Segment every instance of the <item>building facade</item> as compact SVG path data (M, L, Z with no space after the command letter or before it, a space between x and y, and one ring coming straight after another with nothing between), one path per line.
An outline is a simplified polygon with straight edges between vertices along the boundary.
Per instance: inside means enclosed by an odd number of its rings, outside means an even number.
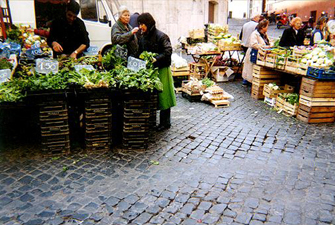
M121 0L120 3L127 6L132 13L136 12L140 13L145 12L151 13L155 19L157 28L168 34L173 45L178 44L178 38L182 36L188 36L188 30L204 28L204 24L209 23L214 23L222 25L227 24L228 8L228 0Z
M309 18L312 17L316 20L320 17L322 12L324 12L328 15L329 19L334 19L335 15L335 0L298 0L294 1L284 0L278 0L270 4L268 4L268 11L271 12L275 11L277 13L284 13L301 17L303 21L308 21Z

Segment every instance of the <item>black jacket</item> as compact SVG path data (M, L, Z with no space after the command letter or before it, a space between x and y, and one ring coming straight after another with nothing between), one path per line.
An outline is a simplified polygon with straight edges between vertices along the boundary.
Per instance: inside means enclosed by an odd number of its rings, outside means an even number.
M169 67L171 64L172 47L171 44L169 37L164 33L160 31L154 26L148 31L148 33L141 36L139 40L139 44L140 52L146 51L159 54L155 57L157 61L154 64L154 66L160 68Z
M279 46L284 47L292 47L296 45L299 46L303 45L304 40L305 36L304 31L300 29L297 34L296 34L295 30L291 27L289 28L284 30L284 31L279 43Z
M90 42L86 28L84 23L80 18L76 18L73 23L72 25L68 24L66 18L61 18L53 21L50 30L50 34L47 40L49 46L52 47L52 42L56 41L57 42L61 45L63 49L63 53L59 53L53 52L56 54L54 55L61 54L70 54L74 52L81 44L83 44L87 46L88 49Z

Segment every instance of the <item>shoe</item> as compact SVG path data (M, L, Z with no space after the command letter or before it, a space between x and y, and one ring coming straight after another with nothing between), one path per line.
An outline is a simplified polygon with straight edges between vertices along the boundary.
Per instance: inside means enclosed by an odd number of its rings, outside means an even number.
M247 80L243 79L242 84L242 85L247 86L249 82Z
M156 130L158 131L162 131L170 128L172 126L170 125L159 125Z

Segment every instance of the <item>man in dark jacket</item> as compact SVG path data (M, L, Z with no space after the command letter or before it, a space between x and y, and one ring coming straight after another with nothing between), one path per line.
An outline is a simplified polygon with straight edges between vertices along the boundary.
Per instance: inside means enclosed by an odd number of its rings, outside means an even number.
M302 24L302 22L301 18L297 17L293 19L290 24L291 27L287 29L285 29L279 43L279 46L284 47L288 47L299 46L303 45L303 44L305 37L304 31L300 29Z
M76 58L82 55L82 53L85 49L89 47L89 39L84 22L80 18L76 18L79 13L80 7L78 3L74 1L70 1L67 7L66 14L65 18L63 17L52 22L49 36L47 40L48 44L52 48L54 52L54 56L62 55L63 54L68 55L73 58Z

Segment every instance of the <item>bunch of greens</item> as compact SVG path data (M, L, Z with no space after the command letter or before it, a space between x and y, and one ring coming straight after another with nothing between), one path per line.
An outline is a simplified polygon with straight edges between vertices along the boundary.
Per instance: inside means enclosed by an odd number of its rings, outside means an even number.
M296 93L281 93L283 94L279 95L280 98L285 99L286 102L288 102L292 105L299 103L299 95Z
M203 83L201 84L207 85L205 86L209 87L215 84L216 83L208 78L204 78L201 82Z
M0 69L9 69L11 70L13 66L10 62L7 62L9 61L5 58L1 58L0 61Z
M14 42L20 44L21 44L21 32L18 27L17 27L13 25L12 28L6 31L7 37L10 41L10 42Z
M114 45L106 54L102 59L102 64L103 66L106 70L119 69L123 66L126 66L126 60L120 57L115 54L115 51L117 47L117 45Z
M26 96L25 92L23 92L22 87L22 80L20 79L14 78L16 79L13 79L9 82L7 82L0 84L0 102L16 102Z
M136 72L128 69L129 68L124 67L119 70L114 70L112 71L114 79L116 80L118 87L128 89L133 88L137 88L146 91L157 89L158 91L162 91L163 89L163 85L160 80L158 76L158 70L157 68L153 69L142 69Z
M143 51L139 57L141 59L145 61L146 61L147 65L146 63L147 68L153 68L153 63L155 59L154 57L158 54L154 53L153 53L145 51L144 52Z
M86 69L81 69L78 73L76 72L70 72L70 79L67 81L71 83L76 83L88 89L105 87L105 88L109 87L113 87L117 84L115 80L112 76L110 72L106 72L90 71Z

